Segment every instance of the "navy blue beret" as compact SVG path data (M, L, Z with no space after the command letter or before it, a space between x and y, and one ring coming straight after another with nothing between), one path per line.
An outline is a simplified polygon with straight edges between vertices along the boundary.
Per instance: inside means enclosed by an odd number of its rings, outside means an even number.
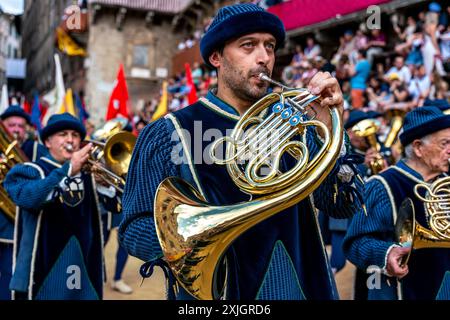
M424 107L419 107L406 114L403 126L403 131L399 137L402 144L405 147L416 139L419 139L435 132L445 129L450 128L450 115L446 115L438 108L434 106L422 106Z
M222 46L228 41L250 33L259 32L266 32L272 34L276 40L276 49L283 46L285 38L285 29L281 20L275 15L268 12L254 4L250 3L245 3L222 7L217 14L207 31L202 38L200 44L200 48L201 54L205 63L213 68L209 61L210 55L216 50Z
M18 105L13 105L9 107L8 107L3 114L2 113L0 117L3 121L4 120L10 117L15 116L24 118L28 124L31 124L31 120L29 115Z
M85 140L84 139L86 135L86 130L84 126L79 119L68 113L61 114L56 114L51 116L48 121L46 126L42 130L40 134L42 142L45 142L46 139L52 135L60 131L67 130L73 130L79 132L81 136L81 140Z

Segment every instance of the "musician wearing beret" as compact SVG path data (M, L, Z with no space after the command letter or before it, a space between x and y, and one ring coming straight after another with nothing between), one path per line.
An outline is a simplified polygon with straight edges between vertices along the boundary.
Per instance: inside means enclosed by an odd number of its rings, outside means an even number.
M11 144L15 139L19 145L16 147L21 149L29 160L34 161L47 152L44 146L36 141L26 137L26 133L27 125L30 125L30 117L19 105L13 105L6 109L0 116L3 125L7 132L11 137ZM4 210L0 207L0 300L11 300L11 292L9 289L9 283L11 278L13 247L14 237L13 238L14 228L14 219L7 215Z
M344 241L344 251L348 259L358 267L364 270L369 269L369 299L382 299L429 300L450 298L450 250L441 248L413 250L407 264L403 263L404 257L410 253L411 247L404 244L400 245L395 233L395 227L402 208L403 201L408 197L412 200L417 223L428 228L428 224L424 202L414 193L415 185L432 182L449 171L450 145L450 116L444 114L437 107L425 106L409 112L405 117L403 131L399 137L404 149L404 157L395 165L369 179L366 184L365 203L368 215L357 213L353 218ZM425 191L421 188L420 196L425 197ZM373 278L379 276L379 281Z
M101 299L103 283L103 251L101 218L98 206L98 198L100 194L111 198L115 197L115 190L102 186L97 186L91 173L85 172L83 168L90 156L92 144L81 147L86 134L85 128L79 120L68 113L52 115L39 136L48 150L48 155L35 161L16 165L6 176L4 186L12 199L20 209L16 217L13 276L10 285L14 298L36 300Z
M221 8L200 43L201 53L206 64L218 71L218 88L196 103L148 125L140 134L130 165L123 201L125 217L119 229L121 241L131 254L154 265L164 266L163 255L156 232L153 213L155 193L160 183L167 177L180 177L192 184L208 202L215 206L224 206L245 202L251 203L251 197L238 188L228 173L226 167L205 159L198 159L198 155L208 155L207 147L211 142L210 137L201 141L203 133L215 132L225 136L228 130L233 129L240 118L249 107L267 93L269 84L258 77L261 72L270 76L274 66L276 50L284 44L285 30L280 19L253 4L245 3ZM282 299L291 300L314 299L337 299L338 295L320 234L315 211L315 207L335 217L347 218L362 208L359 199L362 188L351 162L344 166L346 158L346 146L342 144L336 165L313 195L252 227L239 236L226 251L224 260L226 265L224 273L217 276L226 278L226 283L221 299ZM321 94L324 98L322 105L317 108L317 118L330 126L328 107L336 106L342 118L343 98L337 81L328 74L319 72L310 83L310 90L314 94ZM307 143L312 158L318 151L322 137L318 136L315 130L308 131ZM169 298L193 299L184 288L175 284L176 289L175 296L169 292ZM293 167L293 158L283 157L282 168ZM177 161L176 155L181 154L186 161ZM173 275L169 271L169 283L173 283ZM199 136L199 140L189 140L195 136Z

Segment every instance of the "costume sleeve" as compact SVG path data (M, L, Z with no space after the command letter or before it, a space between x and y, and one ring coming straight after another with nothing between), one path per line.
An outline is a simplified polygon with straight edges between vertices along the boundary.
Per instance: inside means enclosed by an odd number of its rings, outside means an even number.
M353 218L346 235L343 245L344 252L347 258L359 268L365 270L367 267L376 265L381 268L385 267L387 253L390 247L395 244L394 239L394 224L392 214L392 206L387 192L383 184L378 179L370 179L366 186L366 192L365 201L367 209L367 215L359 211Z
M347 134L345 132L344 137L344 142L346 153L340 156L331 172L319 187L313 192L314 204L317 209L334 218L351 218L356 212L363 211L363 205L364 183L357 169L358 162L362 161L359 156L351 152L349 141ZM312 157L319 152L322 143L312 129L307 134L308 148ZM342 168L347 172L346 176L342 176Z
M162 256L162 253L156 232L153 215L153 204L156 191L159 185L166 177L173 176L180 176L178 172L179 168L171 160L171 155L176 142L171 139L172 132L168 126L168 120L161 119L146 126L139 136L133 152L132 159L129 168L124 194L122 199L124 219L119 228L119 238L122 244L130 254L137 257L142 260L147 261L153 260Z
M48 176L43 178L37 168L33 166L24 164L18 164L11 169L6 176L3 186L13 201L16 205L31 212L38 212L47 202L48 195L57 187L62 179L67 176L71 162L66 162L62 167L52 171ZM55 199L49 200L54 201Z
M99 184L96 184L96 189L99 201L103 206L104 209L114 214L120 214L122 210L121 203L121 197L122 195L112 186L107 187Z

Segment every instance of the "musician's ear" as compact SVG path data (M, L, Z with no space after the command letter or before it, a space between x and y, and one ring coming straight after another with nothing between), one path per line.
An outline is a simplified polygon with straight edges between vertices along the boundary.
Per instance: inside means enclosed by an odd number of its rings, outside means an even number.
M218 68L220 67L221 63L221 53L220 55L219 51L215 51L210 55L209 60L210 64L217 69Z
M420 158L424 156L423 151L421 147L424 145L423 141L419 139L417 139L412 142L413 149L414 155Z

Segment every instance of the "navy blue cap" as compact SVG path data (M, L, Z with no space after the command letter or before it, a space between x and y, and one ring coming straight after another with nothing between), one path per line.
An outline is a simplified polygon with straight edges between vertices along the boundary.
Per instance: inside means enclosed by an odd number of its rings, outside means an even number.
M403 131L399 137L402 144L405 147L416 139L419 139L435 132L445 129L450 128L450 115L445 115L439 108L432 106L422 106L424 107L419 107L406 114L403 125Z
M24 118L28 124L31 124L31 120L29 115L18 105L13 105L9 107L8 107L3 114L0 115L0 117L3 121L4 120L10 117L15 116Z
M62 114L58 114L52 115L49 119L47 124L42 130L40 134L41 140L44 142L50 136L60 131L67 130L73 130L79 132L81 136L81 140L85 140L84 139L86 135L86 130L84 126L79 119L68 113L64 113Z
M201 40L200 45L200 49L203 60L209 66L214 67L209 63L209 58L212 53L223 45L228 41L250 33L259 32L266 32L272 34L276 40L276 49L283 46L285 38L285 29L281 20L275 15L266 11L257 5L250 3L239 4L222 7L219 11Z

